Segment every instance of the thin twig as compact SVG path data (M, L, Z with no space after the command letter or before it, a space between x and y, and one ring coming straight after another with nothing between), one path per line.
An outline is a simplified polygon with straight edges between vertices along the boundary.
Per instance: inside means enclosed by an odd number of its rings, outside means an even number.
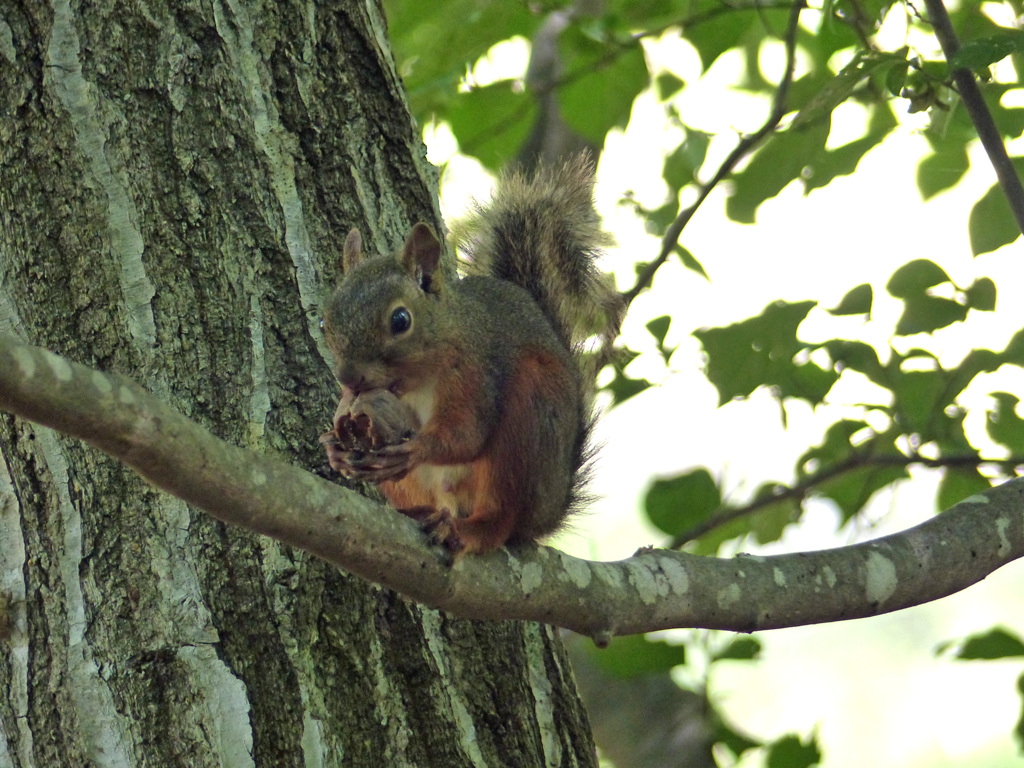
M741 507L723 511L692 527L673 538L666 548L675 549L735 520L750 516L765 508L783 501L802 499L817 487L830 480L852 471L869 467L878 468L920 466L935 468L964 467L977 467L983 465L1000 465L1006 467L1014 467L1024 464L1024 456L1011 456L1000 460L971 455L930 458L915 454L909 456L893 455L872 455L868 453L859 453L836 465L824 469L791 486L778 486L776 492Z
M1024 235L1024 188L1009 157L1004 144L973 73L969 69L957 68L952 70L952 78L982 144L994 168L1000 185L1006 197L1020 230ZM960 44L942 0L924 0L930 20L947 62L951 62L960 48Z
M661 25L634 35L636 39L659 37L670 29L678 27L684 30L689 30L696 26L730 13L753 11L762 12L771 10L792 9L792 3L786 2L765 2L759 0L744 4L722 4Z
M731 174L737 164L774 131L787 111L787 100L795 69L796 37L800 13L806 6L805 0L798 0L791 8L785 37L786 55L786 67L773 101L771 112L763 125L754 133L743 138L731 152L710 181L703 186L697 201L681 212L668 228L663 238L661 250L657 258L646 266L633 288L622 294L624 306L628 307L635 298L650 285L656 272L667 260L678 243L679 236L698 209L718 184Z

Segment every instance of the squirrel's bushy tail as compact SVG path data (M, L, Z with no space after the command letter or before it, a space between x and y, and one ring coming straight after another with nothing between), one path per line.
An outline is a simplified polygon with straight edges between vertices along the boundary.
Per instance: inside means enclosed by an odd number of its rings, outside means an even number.
M594 175L592 164L582 155L558 167L543 169L530 177L516 171L502 175L489 206L477 205L475 212L455 236L460 249L469 256L467 271L509 281L527 290L542 308L567 347L574 348L581 339L597 334L609 338L617 332L621 316L621 300L608 279L598 271L595 262L603 247L611 244L611 238L602 231L593 203Z

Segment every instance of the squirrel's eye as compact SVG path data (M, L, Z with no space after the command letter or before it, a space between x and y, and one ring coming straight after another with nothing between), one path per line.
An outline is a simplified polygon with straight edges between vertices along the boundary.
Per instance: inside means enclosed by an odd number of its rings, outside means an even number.
M408 309L404 307L398 307L392 313L390 320L390 330L393 335L399 335L409 330L412 324L412 316Z

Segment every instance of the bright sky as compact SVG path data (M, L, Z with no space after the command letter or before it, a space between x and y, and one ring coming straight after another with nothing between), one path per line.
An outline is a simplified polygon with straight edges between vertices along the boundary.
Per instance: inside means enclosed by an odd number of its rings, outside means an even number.
M700 348L690 331L754 317L772 300L818 299L821 307L834 307L848 288L866 281L875 286L872 322L814 311L799 331L806 340L844 336L886 347L901 306L883 288L895 268L915 257L929 258L942 265L959 286L989 275L1000 289L996 313L972 313L967 325L940 332L931 348L947 363L954 363L975 344L999 350L1024 323L1024 251L1020 242L974 260L970 253L966 223L970 207L995 180L985 155L975 150L969 175L958 187L924 204L914 182L914 168L926 146L922 120L911 120L862 162L858 172L804 198L795 184L759 209L756 226L738 225L724 217L724 189L712 195L680 239L703 264L711 283L672 261L658 273L654 287L633 305L622 338L634 350L655 350L643 324L655 316L673 314L668 346L679 345L667 372L656 354L638 359L629 372L661 383L602 417L599 438L604 442L594 486L602 501L557 545L576 555L600 559L628 558L639 546L663 543L663 537L644 523L640 505L650 478L706 465L740 500L765 479L790 479L794 460L844 411L843 403L879 400L870 384L844 378L817 413L799 404L788 408L789 430L782 431L777 403L757 392L749 401L717 408L717 394L701 373ZM1014 683L1024 668L1023 662L964 663L936 657L938 644L1001 624L1024 634L1024 563L1016 562L963 593L931 605L868 620L761 633L762 662L716 664L710 690L737 726L767 740L795 731L804 737L817 730L827 768L936 768L1004 766L1021 761L1010 735L1022 704ZM650 208L662 204L666 189L660 178L663 155L680 137L664 126L664 111L649 94L638 99L627 132L609 137L598 173L598 208L619 244L606 265L617 272L620 288L631 284L633 261L653 259L660 245L619 200L629 188ZM936 474L915 471L913 481L877 501L860 530L836 536L836 514L825 504L810 504L804 522L767 552L817 549L875 537L916 524L932 515ZM731 148L732 132L757 127L767 108L763 101L723 90L739 63L727 59L716 65L712 81L686 89L679 109L690 124L722 135L709 156L720 159ZM486 198L492 182L473 161L458 156L449 132L443 127L426 133L432 162L448 167L442 182L442 204L449 220L463 213L471 196ZM970 389L968 427L972 439L983 441L987 390L1024 391L1024 372L1015 369L979 379ZM689 83L695 83L693 53L685 44L668 43L648 52L652 60L666 62ZM505 45L498 66L521 72L527 51L524 42ZM855 138L862 120L855 107L843 107L834 120L847 132L838 143ZM474 74L484 82L491 74L480 67Z

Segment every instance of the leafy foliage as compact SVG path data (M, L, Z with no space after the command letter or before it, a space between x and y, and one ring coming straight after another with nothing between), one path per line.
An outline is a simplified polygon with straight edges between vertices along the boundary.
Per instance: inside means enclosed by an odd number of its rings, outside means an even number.
M659 672L669 672L672 668L686 663L686 650L684 645L672 645L662 641L651 640L642 634L616 638L604 651L595 656L600 667L608 673L621 677L628 677Z
M767 307L760 316L722 328L702 329L694 332L707 353L707 376L719 391L720 403L748 396L759 386L768 386L781 398L802 398L814 404L821 403L838 377L833 372L824 370L814 362L798 360L798 353L808 348L797 339L797 328L816 303L807 301L792 304L780 301Z
M995 399L996 403L995 409L989 412L986 426L988 435L996 442L1006 447L1010 454L1017 456L1024 456L1024 420L1017 416L1016 408L1021 400L1014 395L1003 392L994 392L991 396Z
M784 737L771 746L766 764L768 768L810 768L810 766L818 765L821 759L821 753L813 737L806 742L801 741L796 735Z
M929 152L917 166L916 183L923 200L934 198L958 184L968 171L976 129L950 77L954 69L978 72L996 131L1005 141L1024 134L1019 72L1024 68L1024 32L997 25L979 0L958 3L949 14L963 44L950 63L936 57L932 26L917 6L886 0L830 0L805 9L801 4L711 0L608 0L596 14L550 0L530 4L465 0L441 4L385 0L395 54L418 121L448 123L462 151L493 171L524 158L524 149L558 119L563 131L596 148L633 118L637 97L654 98L670 126L660 168L666 191L664 201L649 207L627 192L623 201L663 243L662 254L637 254L635 295L651 284L652 275L670 259L707 279L709 272L678 237L711 190L727 179L725 212L737 223L756 223L765 203L794 186L807 195L857 171L863 158L915 116L927 115ZM986 276L962 286L932 258L896 254L887 284L853 286L831 310L810 299L773 301L755 317L691 332L703 348L704 370L722 406L769 392L783 417L795 402L815 410L830 406L849 380L869 382L875 393L867 403L843 403L846 408L799 457L789 476L763 483L743 499L724 486L717 470L695 466L652 482L644 498L645 514L671 545L710 555L749 539L761 544L777 541L803 514L808 499L824 500L838 511L841 526L856 521L877 494L909 477L911 466L928 466L941 474L935 505L941 510L1012 474L1024 460L1024 424L1017 394L993 391L984 426L991 443L977 446L965 429L965 390L980 377L1005 367L1024 367L1024 330L1000 350L978 345L956 361L935 352L940 335L998 307L997 284ZM768 103L760 129L717 134L685 116L684 98L726 60L741 65L736 90ZM994 185L971 207L967 233L974 256L991 252L1021 237L1002 187ZM602 661L613 676L666 675L687 660L685 649L641 638L614 642ZM767 744L749 739L720 718L713 738L735 758L752 749L764 749L768 766L811 766L822 760L816 739L787 735ZM813 340L801 333L806 320L871 321L885 302L900 305L888 345L844 336ZM656 385L651 366L630 366L641 354L619 345L602 380L613 408ZM521 37L533 43L529 70L478 80L476 66L495 44ZM649 356L670 374L683 314L647 320ZM683 75L649 56L648 43L677 37L700 65L697 75ZM1017 646L996 631L965 643L962 658L990 658ZM741 637L708 661L757 657L759 646ZM863 118L859 136L842 132L840 112L853 104ZM908 28L902 36L877 34L895 16ZM1024 747L1024 717L1016 731ZM907 227L922 226L908 212ZM872 226L851 218L849 226ZM774 65L784 51L785 67Z
M982 634L971 636L955 644L945 644L940 647L940 651L956 645L955 658L963 660L989 660L1009 658L1024 658L1024 641L1019 637L1010 631L1000 627L996 627Z
M621 40L615 39L614 30L601 30L602 34L593 34L593 26L568 29L561 39L565 67L568 74L558 94L563 113L572 128L592 142L603 145L605 135L613 128L625 128L631 113L633 101L649 84L649 75L641 47L628 36Z
M1008 30L983 38L978 38L970 41L954 54L949 63L952 68L964 68L984 72L989 66L1014 53L1024 53L1024 33L1020 30Z
M653 524L667 534L674 536L706 520L721 505L721 495L717 484L706 469L701 468L667 480L655 480L646 494L645 505L648 516Z
M1024 753L1024 706L1022 706L1021 714L1014 728L1014 735L1019 747L1020 751ZM1017 685L1017 690L1024 703L1024 673L1018 678Z
M848 291L836 308L829 310L831 314L838 316L862 314L870 315L873 299L873 287L866 283L857 286Z

